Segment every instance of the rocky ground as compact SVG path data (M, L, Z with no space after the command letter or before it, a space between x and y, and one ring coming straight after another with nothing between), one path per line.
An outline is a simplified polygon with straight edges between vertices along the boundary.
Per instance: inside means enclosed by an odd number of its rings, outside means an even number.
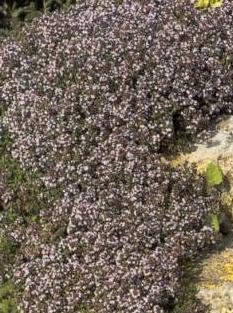
M211 313L228 313L233 312L233 232L230 228L228 234L222 237L215 250L207 254L204 260L200 263L201 269L198 281L198 296L204 304L209 305ZM217 125L216 132L208 140L196 144L196 150L190 153L181 154L179 157L172 161L174 165L182 164L187 161L187 162L196 164L199 172L204 173L206 170L208 164L213 161L219 164L226 178L228 187L223 190L222 197L223 208L225 205L233 216L233 116L221 120Z

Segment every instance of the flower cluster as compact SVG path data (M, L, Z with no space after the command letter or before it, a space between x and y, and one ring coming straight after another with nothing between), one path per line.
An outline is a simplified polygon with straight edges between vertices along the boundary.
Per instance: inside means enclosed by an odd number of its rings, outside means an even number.
M90 0L65 11L43 16L24 28L20 41L5 40L0 51L0 101L7 109L2 118L3 130L9 133L12 141L11 154L20 164L24 170L35 174L34 184L41 192L37 193L38 201L42 202L37 223L28 224L20 223L10 227L11 234L20 245L21 261L17 260L14 269L14 279L23 286L20 308L26 313L66 313L78 312L157 313L166 312L176 301L182 261L213 241L213 233L206 220L207 213L218 209L217 198L206 193L204 179L196 175L195 169L173 169L161 159L161 151L182 134L193 135L207 126L210 120L218 115L232 112L232 56L233 34L231 30L233 22L232 3L227 0L219 10L206 13L198 12L186 0L174 1L125 1L121 4L111 0L98 1ZM9 189L2 197L6 203L15 199Z

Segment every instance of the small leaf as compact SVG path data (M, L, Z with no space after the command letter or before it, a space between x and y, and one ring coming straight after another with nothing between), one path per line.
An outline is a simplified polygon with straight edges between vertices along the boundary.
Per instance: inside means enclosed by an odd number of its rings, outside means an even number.
M210 0L210 7L213 8L217 8L222 6L223 4L223 0Z
M59 238L63 238L66 234L67 230L67 227L65 226L63 227L61 227L53 234L52 239L55 240Z
M224 179L222 171L220 167L217 163L211 162L208 166L207 168L206 175L208 185L211 186L218 185L222 183Z
M210 214L210 222L213 229L216 233L219 233L220 229L220 225L218 217L216 214Z
M198 0L194 3L194 7L197 9L201 10L206 9L210 7L211 8L217 8L222 6L223 4L223 0Z
M210 4L210 0L198 0L194 3L194 7L197 9L202 10L208 8Z

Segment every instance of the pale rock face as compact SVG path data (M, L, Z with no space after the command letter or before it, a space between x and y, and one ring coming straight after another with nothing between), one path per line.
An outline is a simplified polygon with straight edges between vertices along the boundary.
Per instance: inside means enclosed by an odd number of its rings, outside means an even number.
M210 306L210 313L229 313L233 312L233 236L232 231L227 237L225 248L219 249L205 258L201 263L201 273L199 277L198 287L199 291L198 296L202 301L204 303ZM217 128L217 132L206 142L197 144L195 152L181 155L176 159L171 162L175 165L182 164L187 161L191 164L192 163L196 164L197 168L200 173L204 173L209 162L213 161L217 161L221 167L230 184L230 191L225 191L222 195L222 202L228 205L231 210L233 216L233 116L231 116L218 123Z
M233 248L231 247L219 252L214 254L202 262L202 272L200 276L199 283L199 292L198 296L205 304L210 305L210 313L228 313L233 312Z
M217 126L218 130L216 134L206 142L197 144L195 151L189 154L181 155L178 159L174 160L174 164L178 164L182 163L186 161L190 162L197 163L197 167L201 173L206 169L207 164L211 161L219 161L220 164L225 174L229 172L233 163L233 116L219 122ZM233 170L231 175L233 179Z
M217 132L206 142L196 144L196 149L194 152L180 155L177 159L173 160L172 162L175 166L183 163L187 161L191 164L192 163L196 164L197 169L200 173L204 173L207 167L210 162L214 161L218 162L224 174L227 178L230 184L230 190L223 193L222 197L223 203L227 204L230 207L232 207L232 216L233 214L233 116L231 116L218 123L217 128Z

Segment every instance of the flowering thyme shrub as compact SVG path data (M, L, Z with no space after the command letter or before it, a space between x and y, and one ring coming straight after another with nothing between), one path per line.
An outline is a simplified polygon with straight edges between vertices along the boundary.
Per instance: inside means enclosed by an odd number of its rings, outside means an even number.
M12 278L23 287L20 308L25 312L57 313L86 312L156 313L167 312L176 301L180 275L179 264L213 241L213 233L206 220L207 213L218 209L217 197L206 194L204 180L196 174L195 169L173 169L161 160L161 150L182 134L195 134L217 115L231 112L232 94L231 80L232 76L232 4L228 0L221 9L204 14L195 10L187 1L164 1L155 5L155 1L124 1L122 5L110 1L90 1L72 8L67 12L46 15L24 29L20 42L5 40L0 51L1 82L0 87L0 101L6 110L2 118L2 136L8 132L12 142L10 149L12 157L17 160L23 171L33 173L33 185L37 192L32 193L30 184L23 183L17 190L10 190L2 178L2 200L6 210L17 200L16 209L28 220L23 222L16 218L5 230L18 243L19 249L17 262L13 263ZM33 200L26 206L25 193L39 203L38 216L28 219L34 210Z

